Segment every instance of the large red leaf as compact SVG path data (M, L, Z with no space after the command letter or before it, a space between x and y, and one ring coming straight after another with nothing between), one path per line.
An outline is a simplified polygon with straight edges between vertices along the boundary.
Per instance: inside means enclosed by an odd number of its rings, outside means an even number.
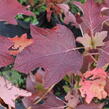
M31 26L31 33L33 37L34 41L32 45L31 46L26 48L22 53L17 56L15 63L14 69L15 69L22 72L27 73L31 72L33 70L37 67L42 67L44 68L46 72L45 80L45 86L49 87L55 83L59 82L65 75L66 74L70 72L74 72L74 73L79 71L81 67L82 63L82 57L79 53L78 51L74 50L75 46L75 41L74 37L72 33L69 29L64 26L60 25L58 25L52 29L43 29L33 26Z
M22 13L26 15L34 15L29 11L27 11L25 7L24 7L16 0L0 0L0 20L3 21L8 21L8 23L16 24L15 16L20 13L21 14Z
M8 39L8 38L1 36L0 37L0 67L3 67L13 63L14 62L14 58L10 55L8 50L12 45L12 44Z
M81 10L82 8L83 14L82 18L83 22L81 24L82 27L85 32L89 32L89 31L93 33L97 31L101 30L102 26L101 26L103 22L107 19L109 19L108 17L104 16L101 15L101 6L95 3L94 0L87 0L87 2L83 4L79 2L74 2L75 6L76 4Z

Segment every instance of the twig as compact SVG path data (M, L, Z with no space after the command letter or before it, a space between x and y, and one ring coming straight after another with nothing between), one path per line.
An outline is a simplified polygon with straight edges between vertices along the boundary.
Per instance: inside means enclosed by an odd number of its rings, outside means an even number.
M49 93L55 85L56 84L53 85L46 91L44 95L34 102L34 104L37 104Z

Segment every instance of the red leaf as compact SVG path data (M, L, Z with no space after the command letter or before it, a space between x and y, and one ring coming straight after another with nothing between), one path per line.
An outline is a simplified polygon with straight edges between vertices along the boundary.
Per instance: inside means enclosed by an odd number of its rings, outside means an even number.
M24 90L22 90L14 86L8 81L6 80L2 77L0 77L0 97L3 99L5 103L13 107L15 107L15 103L14 103L16 98L18 98L20 96L25 96L26 97L31 96L31 93Z
M79 71L81 67L82 63L82 57L77 50L73 50L75 47L75 40L73 35L71 31L64 26L60 25L59 25L52 29L43 29L33 26L31 26L31 31L34 41L34 42L31 46L26 48L22 53L17 56L15 63L14 69L15 69L22 72L27 73L31 72L33 70L37 67L43 67L45 70L46 74L44 82L46 87L48 87L60 81L66 74L70 72L74 72L74 73Z
M108 40L105 44L105 46L101 49L99 58L98 63L98 65L96 66L100 67L105 66L103 65L109 64L109 42Z
M20 14L24 13L22 14L29 15L34 15L29 11L27 11L25 7L24 7L16 0L0 0L0 20L3 21L7 21L7 22L12 24L16 24L15 16L20 13Z
M59 98L55 98L57 97L53 94L51 92L47 97L43 104L33 104L33 103L29 98L28 96L28 98L24 98L23 101L24 105L26 108L31 107L32 109L64 109L64 105L63 101L58 99ZM62 107L63 107L63 108L62 108Z
M75 109L102 109L103 108L103 104L99 104L91 103L89 104L82 104L76 107L78 108Z
M62 10L64 15L65 15L64 19L64 23L67 24L72 23L77 24L76 19L74 15L74 13L73 15L70 11L70 9L68 5L63 3L64 4L57 4L58 7Z
M0 37L0 67L3 67L13 63L14 62L14 58L10 55L8 50L12 45L12 44L8 39L8 38L1 36Z
M103 8L101 9L102 15L109 16L109 0L103 0L101 4L99 5Z
M78 6L83 12L83 14L82 18L83 22L81 24L83 31L89 33L87 32L91 32L91 34L92 36L94 32L97 32L102 29L102 23L107 19L109 19L109 18L101 15L101 6L100 6L93 1L95 0L87 0L87 2L83 4L79 2L74 2L74 4Z

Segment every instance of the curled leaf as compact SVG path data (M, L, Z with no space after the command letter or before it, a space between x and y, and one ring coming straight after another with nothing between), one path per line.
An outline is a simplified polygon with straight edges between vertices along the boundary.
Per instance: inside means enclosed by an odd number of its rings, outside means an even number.
M14 44L9 50L9 51L11 55L15 55L19 53L25 48L33 43L33 40L32 39L28 39L27 36L27 34L23 34L21 37L15 36L17 37L11 38L8 39L14 43Z
M87 71L83 76L82 81L81 79L80 84L81 88L79 89L83 98L84 97L87 99L85 99L87 103L90 103L94 97L97 97L98 99L102 99L107 97L107 93L104 89L106 84L106 80L107 74L104 70L100 68L97 68L91 71Z

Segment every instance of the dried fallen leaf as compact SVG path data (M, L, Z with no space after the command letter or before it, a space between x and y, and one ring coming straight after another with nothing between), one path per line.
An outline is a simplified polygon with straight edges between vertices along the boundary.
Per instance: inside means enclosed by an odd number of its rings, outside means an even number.
M27 36L27 34L23 34L21 37L15 36L17 37L11 38L8 39L14 43L14 44L9 50L10 54L13 55L17 55L19 53L25 48L33 43L33 40L32 39L28 39Z

